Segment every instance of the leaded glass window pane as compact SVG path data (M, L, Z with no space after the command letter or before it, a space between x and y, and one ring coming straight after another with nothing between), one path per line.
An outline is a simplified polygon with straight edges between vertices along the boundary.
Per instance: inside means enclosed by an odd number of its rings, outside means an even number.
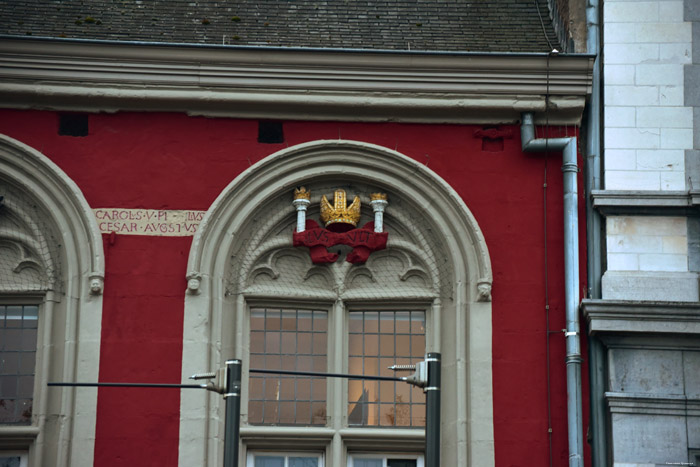
M357 458L353 460L353 467L383 467L383 459L371 459L361 458Z
M322 372L327 372L327 333L328 321L327 312L314 310L267 308L252 308L250 326L250 368L265 369L277 369ZM326 425L326 382L325 378L284 376L251 373L249 380L249 395L248 420L250 424L293 425Z
M395 364L411 364L423 360L425 352L425 313L421 311L359 311L349 313L349 373L356 374L387 376L396 376L388 367ZM348 384L348 423L352 426L420 427L425 425L425 398L421 389L402 382L350 380Z
M288 467L318 467L318 457L289 457Z
M272 454L265 454L249 453L248 462L247 466L254 467L321 467L321 456L305 454L300 455Z
M414 459L388 459L387 462L387 467L416 467L418 462Z
M255 456L255 461L254 463L255 467L285 467L284 464L285 458L281 456Z
M31 423L38 325L38 307L34 305L0 305L0 424L19 425L27 425Z

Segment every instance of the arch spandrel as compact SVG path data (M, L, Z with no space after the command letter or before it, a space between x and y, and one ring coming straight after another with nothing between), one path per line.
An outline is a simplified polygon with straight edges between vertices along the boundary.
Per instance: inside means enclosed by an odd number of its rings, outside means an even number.
M55 226L56 232L60 232L66 267L78 275L85 271L91 280L86 284L91 294L102 294L105 266L102 240L95 216L78 186L54 163L44 155L27 145L0 133L0 177L16 189L27 193L40 204L43 210L51 219Z
M404 298L409 297L429 299L439 296L441 287L451 288L451 279L448 274L441 273L441 268L451 270L449 255L438 241L431 241L427 233L431 228L429 220L415 214L416 210L398 194L388 193L392 207L385 214L385 228L391 233L385 250L374 252L365 265L353 265L344 261L351 247L337 246L328 250L340 252L340 258L334 263L315 265L311 262L307 248L293 248L291 234L295 228L296 214L290 202L291 189L287 189L283 196L275 196L267 204L259 206L258 214L239 230L239 238L233 240L231 263L227 271L226 294L233 295L240 293L259 296L294 295L339 299ZM384 189L380 186L357 183L347 184L340 180L324 181L304 185L312 194L312 206L307 213L307 219L319 219L319 200L321 196L332 194L334 187L341 187L354 196L361 194L364 199L359 227L373 220L373 214L367 202L368 193Z
M292 188L302 184L322 183L334 178L361 182L371 186L380 186L387 191L399 193L414 206L424 212L425 217L433 220L436 229L453 253L460 252L454 257L469 258L469 262L461 268L475 285L475 295L477 282L482 284L482 291L492 282L491 264L485 240L476 220L457 193L443 180L428 168L397 152L383 147L363 142L336 140L322 140L299 145L279 151L247 169L225 188L209 209L194 238L188 261L188 277L217 276L222 277L226 267L226 259L220 254L222 245L231 246L248 217L259 215L256 209L276 197L289 199ZM487 297L481 292L482 301Z
M60 253L60 242L55 234L55 228L48 213L44 211L30 194L23 192L0 178L0 192L4 198L0 206L0 268L0 293L44 292L61 288Z

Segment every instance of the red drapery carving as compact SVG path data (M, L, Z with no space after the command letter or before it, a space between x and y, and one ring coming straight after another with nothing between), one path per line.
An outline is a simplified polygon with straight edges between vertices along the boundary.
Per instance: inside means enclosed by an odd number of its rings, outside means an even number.
M294 247L304 246L309 248L311 259L314 264L332 263L338 259L338 254L328 252L326 248L341 244L353 247L352 251L346 256L346 261L355 264L362 264L366 262L372 252L386 248L388 233L384 232L378 233L374 231L374 222L369 222L362 227L341 233L333 232L321 227L314 220L306 220L306 231L293 233L293 243Z

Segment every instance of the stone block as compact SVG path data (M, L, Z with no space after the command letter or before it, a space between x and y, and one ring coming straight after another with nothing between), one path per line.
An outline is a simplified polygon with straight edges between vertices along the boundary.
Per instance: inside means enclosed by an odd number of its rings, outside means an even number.
M660 49L659 44L653 44L604 44L604 61L605 65L614 64L638 64L651 61L658 61L660 56Z
M688 467L694 467L700 465L697 460L700 460L700 439L700 417L688 417L688 425L687 429L688 435L688 443L690 448L694 448L693 457L692 459L693 465Z
M684 78L683 65L681 64L636 64L635 84L640 85L663 85L682 86Z
M659 104L659 86L616 86L606 86L604 100L606 106L655 106Z
M659 104L663 106L682 106L684 99L684 90L683 86L659 86Z
M658 350L635 348L609 349L608 355L609 375L609 387L611 392L620 392L662 395L684 395L683 379L684 375L682 350Z
M607 252L607 264L608 270L617 271L639 271L639 264L638 255L634 253L613 253Z
M665 254L645 254L639 254L639 270L653 272L657 271L668 272L688 272L688 260L687 255Z
M625 171L609 170L605 170L605 185L607 189L612 190L660 190L660 178L658 172Z
M637 25L633 23L620 23L618 22L614 23L606 22L604 26L604 35L606 44L623 43L631 44L637 42L635 38L636 38Z
M655 301L670 301L695 302L700 299L700 294L698 284L698 274L686 272L632 272L612 271L608 270L602 277L602 299L614 300Z
M688 247L688 265L689 271L696 272L700 272L700 218L694 217L689 217L687 223Z
M604 110L605 112L605 125L610 128L615 127L636 127L636 109L633 107L620 107L606 106ZM606 156L606 163L607 161L607 154Z
M692 63L691 43L665 43L663 44L659 44L659 63L678 64L688 64Z
M658 236L636 235L612 235L608 234L606 240L607 248L607 252L618 253L661 253L663 245L662 237Z
M684 4L685 9L684 10L684 20L690 22L700 22L700 2L695 1L691 0L686 0Z
M635 3L617 2L612 3L606 2L603 4L605 21L611 23L618 22L627 23L650 22L654 22L658 21L659 9L658 2L648 2L640 1Z
M692 62L700 65L700 21L692 23Z
M613 149L609 149L605 151L605 166L607 170L636 170L637 168L636 156L637 150ZM631 109L633 114L635 109ZM608 110L606 108L606 116Z
M693 107L700 107L700 64L694 65L686 65L684 68L684 79L685 91L684 95L685 97L684 102L686 106Z
M687 441L685 423L685 417L678 415L648 415L619 413L612 416L613 458L614 462L624 462L662 464L677 462L687 462Z
M605 84L608 85L635 85L635 75L636 65L606 65L603 71Z
M677 22L679 23L649 23L637 25L636 38L638 42L667 43L690 43L692 39L692 32L690 23Z
M660 131L660 148L667 149L692 149L693 143L693 129L674 129L662 128Z
M606 128L605 132L606 136L605 140L606 148L619 149L655 149L659 148L661 131L656 128Z
M693 109L694 121L698 123L694 125L693 136L693 149L700 149L700 107L696 107Z
M673 0L669 1L659 2L659 22L680 22L684 21L684 4L683 0Z
M680 191L684 190L686 184L685 179L684 172L680 171L675 171L671 172L659 172L661 190L666 191Z
M690 399L700 399L700 351L684 351L683 354L684 374L685 394ZM691 443L692 446L700 447L700 431L698 431L697 443ZM698 428L700 428L700 418L698 418Z
M640 127L678 128L693 129L693 113L692 108L686 107L660 107L638 107L636 112L637 124Z
M686 150L684 153L684 161L685 173L688 180L688 184L687 189L700 189L700 150ZM700 124L699 120L697 124Z
M670 236L683 236L687 234L686 217L672 216L611 216L607 218L606 227L608 235L647 235Z
M662 252L668 254L687 255L688 251L688 238L685 236L667 236L661 237L662 243Z
M678 149L672 150L636 150L636 170L642 170L673 171L683 171L685 166L685 151Z

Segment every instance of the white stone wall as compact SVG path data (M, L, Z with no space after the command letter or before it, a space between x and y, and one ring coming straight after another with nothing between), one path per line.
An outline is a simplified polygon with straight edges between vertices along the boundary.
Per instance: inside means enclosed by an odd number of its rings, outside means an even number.
M693 148L693 108L683 106L684 65L690 63L692 58L691 42L692 38L691 23L683 21L684 0L637 1L633 0L605 0L604 5L604 50L605 188L609 190L685 190L685 150Z
M684 0L637 1L633 0L604 0L604 7L604 185L606 190L649 191L686 191L686 150L693 149L693 108L684 106L684 66L692 62L692 23L684 21ZM612 217L607 219L607 271L650 272L688 272L687 221L680 217Z
M698 62L700 33L697 22L700 17L700 0L603 0L604 190L619 192L620 203L610 210L606 221L606 263L602 281L601 321L617 326L617 330L598 334L605 346L606 384L592 390L604 395L607 414L608 462L615 467L652 467L658 465L687 464L695 449L700 448L700 418L688 408L700 402L696 389L700 355L692 325L697 320L700 295L698 234L700 227L696 217L686 217L684 201L698 176L698 151L700 115L694 75L688 71ZM648 326L642 331L638 326L639 322Z
M688 272L687 226L685 217L656 217L652 216L638 217L615 216L607 218L607 236L606 240L608 256L608 271L653 271Z

